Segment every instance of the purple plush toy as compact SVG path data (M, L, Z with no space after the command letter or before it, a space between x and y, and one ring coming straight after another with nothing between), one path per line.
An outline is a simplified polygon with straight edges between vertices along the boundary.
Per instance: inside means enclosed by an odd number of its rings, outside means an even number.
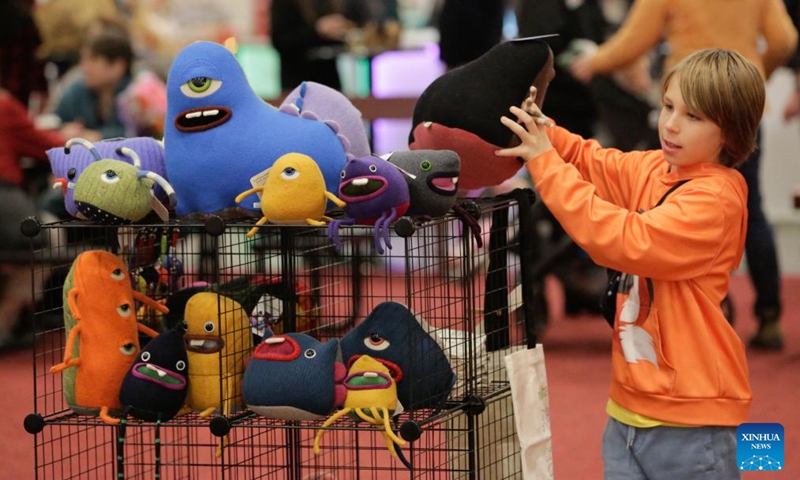
M403 177L404 173L396 166L380 157L374 156L367 156L349 160L340 175L339 196L346 204L344 211L348 219L335 219L328 225L328 235L333 241L338 252L340 248L339 229L340 225L374 225L374 242L377 253L383 254L384 250L381 244L381 237L387 248L392 249L389 237L389 227L393 221L406 213L410 203L409 185Z

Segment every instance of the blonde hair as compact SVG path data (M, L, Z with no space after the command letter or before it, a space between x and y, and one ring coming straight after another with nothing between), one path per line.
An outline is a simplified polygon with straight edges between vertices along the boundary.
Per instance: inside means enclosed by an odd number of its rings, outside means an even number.
M765 103L765 89L764 80L756 66L736 51L721 49L707 49L698 51L682 59L665 78L662 87L662 98L671 80L678 74L680 92L684 101L688 107L701 113L720 127L725 142L720 157L720 164L734 168L741 165L756 148L756 138Z

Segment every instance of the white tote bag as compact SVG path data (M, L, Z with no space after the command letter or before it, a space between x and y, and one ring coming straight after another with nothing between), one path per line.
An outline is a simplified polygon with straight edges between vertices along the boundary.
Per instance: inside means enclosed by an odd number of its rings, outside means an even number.
M549 397L543 348L540 343L534 348L519 350L504 357L509 381L515 415L516 428L521 451L523 476L524 480L546 480L553 479L553 464L549 408Z

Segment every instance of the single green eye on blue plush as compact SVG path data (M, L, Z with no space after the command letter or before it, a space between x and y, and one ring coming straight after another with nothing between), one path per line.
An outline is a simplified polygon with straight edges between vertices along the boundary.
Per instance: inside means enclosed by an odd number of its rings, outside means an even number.
M433 168L433 164L430 160L424 159L420 164L420 169L425 172L429 171Z
M197 77L192 79L187 82L188 87L193 91L199 93L203 92L207 90L211 87L212 81L209 77Z
M194 77L181 85L180 88L181 92L185 95L194 98L198 98L210 95L219 89L222 85L222 81L213 79L208 77Z

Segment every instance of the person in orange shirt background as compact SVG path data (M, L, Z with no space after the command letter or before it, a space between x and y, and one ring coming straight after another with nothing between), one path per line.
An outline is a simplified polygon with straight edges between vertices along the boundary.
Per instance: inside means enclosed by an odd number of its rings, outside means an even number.
M579 56L569 68L576 78L588 83L594 75L607 75L639 58L664 38L668 45L668 52L664 61L664 71L668 71L681 59L695 51L706 48L722 48L735 50L754 63L766 82L775 69L785 64L795 49L798 35L782 0L636 0L622 26L614 36L594 51ZM750 340L750 347L767 350L780 350L785 345L779 323L782 311L780 270L773 231L762 209L759 169L761 153L759 148L754 151L740 169L747 182L749 215L746 248L749 274L756 293L754 312L759 324L758 331Z

